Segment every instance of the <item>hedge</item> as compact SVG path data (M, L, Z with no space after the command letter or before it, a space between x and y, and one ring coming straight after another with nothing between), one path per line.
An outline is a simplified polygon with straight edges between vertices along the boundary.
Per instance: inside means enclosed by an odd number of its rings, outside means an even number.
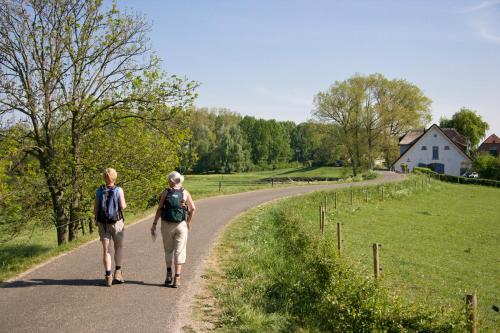
M483 185L485 186L500 187L500 181L478 178L469 178L465 177L442 174L437 173L428 168L416 167L413 170L414 173L428 174L434 178L444 181L463 184Z

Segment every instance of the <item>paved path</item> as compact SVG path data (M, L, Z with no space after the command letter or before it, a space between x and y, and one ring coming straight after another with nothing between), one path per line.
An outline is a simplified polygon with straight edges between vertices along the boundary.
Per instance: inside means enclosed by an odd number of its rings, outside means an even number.
M93 242L53 261L31 272L17 280L2 284L0 288L0 332L154 332L182 332L181 328L189 315L189 306L201 278L204 262L222 230L235 216L256 205L279 198L320 190L362 185L401 180L403 176L392 173L385 173L378 179L370 181L350 184L314 185L263 190L205 199L196 202L198 210L188 242L188 261L183 270L182 279L183 285L178 289L166 288L162 286L165 276L164 257L162 251L161 238L154 243L150 239L149 232L151 217L140 223L127 227L123 269L126 283L108 288L103 286L102 281L101 246L99 242Z

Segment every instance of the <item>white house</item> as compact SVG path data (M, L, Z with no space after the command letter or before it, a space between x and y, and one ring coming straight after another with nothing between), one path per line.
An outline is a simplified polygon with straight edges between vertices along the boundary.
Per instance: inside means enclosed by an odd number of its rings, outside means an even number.
M414 130L409 132L400 139L400 156L397 161L393 164L393 169L398 172L403 172L406 164L408 171L412 171L414 167L428 167L439 173L459 176L472 166L472 160L468 154L468 144L464 137L454 129L448 128L441 129L438 125L434 124L428 130Z

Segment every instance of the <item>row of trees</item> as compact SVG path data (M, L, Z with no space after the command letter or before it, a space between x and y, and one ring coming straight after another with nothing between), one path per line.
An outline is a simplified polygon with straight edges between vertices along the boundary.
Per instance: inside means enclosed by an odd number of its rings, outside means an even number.
M253 170L274 169L289 166L293 163L303 165L333 165L344 157L335 141L336 126L312 122L306 122L299 124L289 121L264 120L249 116L243 116L225 109L214 109L201 108L192 110L191 119L191 126L192 136L188 143L181 150L182 159L181 166L182 171L203 172L218 172L227 173Z

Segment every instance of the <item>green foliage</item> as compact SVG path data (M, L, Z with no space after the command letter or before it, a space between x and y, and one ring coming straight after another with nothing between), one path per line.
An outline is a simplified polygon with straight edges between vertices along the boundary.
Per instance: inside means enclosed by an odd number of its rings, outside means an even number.
M478 172L481 178L500 180L500 157L495 157L488 153L481 153L476 156L473 165L474 170Z
M119 11L116 6L106 10L100 0L35 2L15 0L4 6L0 21L0 117L2 121L2 137L9 152L12 148L17 152L6 157L10 165L7 176L10 181L18 180L24 186L22 190L1 188L17 199L0 207L0 214L16 221L16 211L31 213L30 207L36 207L35 217L54 223L59 244L76 239L77 221L90 215L93 190L102 167L114 166L127 182L135 183L131 188L141 188L138 193L131 191L132 203L143 206L146 187L150 186L149 191L156 191L160 184L157 174L166 173L180 163L179 145L189 139L186 109L196 96L197 83L160 72L160 60L151 54L147 37L149 27L143 17ZM36 193L51 204L52 213L48 219L46 207L41 207L21 193ZM4 119L13 119L10 123L3 123ZM148 159L139 162L139 157Z
M335 124L337 128L336 140L342 145L355 174L360 170L372 169L377 158L384 157L386 161L392 161L397 154L397 138L410 129L426 124L430 119L430 101L418 87L404 80L389 80L378 73L367 76L356 75L342 82L337 81L326 91L318 93L315 97L315 105L314 116L319 120Z
M247 148L247 144L239 127L233 125L230 127L221 129L218 133L218 141L219 143L216 152L216 158L217 158L215 166L218 172L229 173L247 171L250 163L249 152Z
M463 107L457 112L453 115L451 119L443 118L440 119L440 127L445 128L454 128L460 133L466 137L470 143L472 149L476 148L480 142L481 138L485 136L489 126L482 118L476 111Z
M256 209L248 213L230 227L217 251L221 269L210 284L223 312L220 316L221 331L238 331L255 332L264 330L270 332L287 332L291 331L316 332L451 332L465 330L465 320L461 309L451 309L444 307L429 308L406 302L392 295L385 286L360 273L348 258L336 256L334 226L330 226L324 235L320 234L317 225L317 204L324 200L325 192L284 201L276 205ZM348 194L341 191L338 196Z
M433 173L434 171L429 168L423 167L414 167L413 170L414 173L421 173L419 174L426 173Z

